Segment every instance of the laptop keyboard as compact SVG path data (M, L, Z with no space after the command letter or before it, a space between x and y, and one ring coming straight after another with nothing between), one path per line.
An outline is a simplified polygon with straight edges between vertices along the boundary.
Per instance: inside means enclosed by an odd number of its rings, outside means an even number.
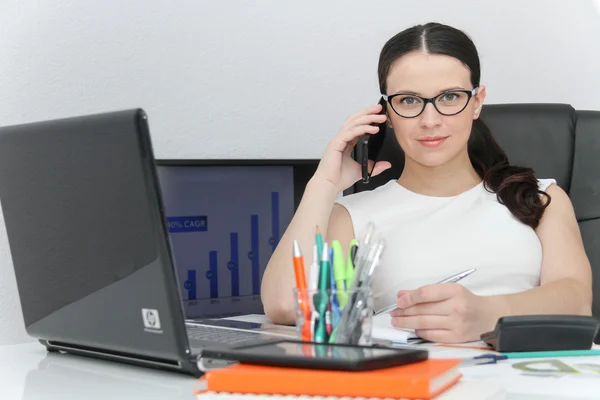
M264 336L256 332L240 331L229 329L224 329L207 326L197 325L186 325L188 336L190 339L192 347L199 347L194 345L194 341L203 341L201 342L211 341L231 346L242 343L253 341Z

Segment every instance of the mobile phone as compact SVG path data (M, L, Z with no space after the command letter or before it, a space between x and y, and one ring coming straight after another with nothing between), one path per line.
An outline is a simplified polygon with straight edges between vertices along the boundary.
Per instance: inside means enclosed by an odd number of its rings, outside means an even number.
M362 183L369 183L371 175L371 173L368 169L368 160L376 162L378 158L385 139L386 122L379 124L371 124L379 127L379 131L374 134L366 134L361 136L354 148L354 159L361 165ZM381 114L386 114L386 103L384 99L380 98L379 102L382 106Z
M414 363L426 360L428 356L428 351L424 349L412 349L356 345L307 342L291 340L283 340L275 342L265 343L227 349L202 350L201 357L211 359L234 361L242 363L283 367L319 369L351 371L361 371L372 370Z

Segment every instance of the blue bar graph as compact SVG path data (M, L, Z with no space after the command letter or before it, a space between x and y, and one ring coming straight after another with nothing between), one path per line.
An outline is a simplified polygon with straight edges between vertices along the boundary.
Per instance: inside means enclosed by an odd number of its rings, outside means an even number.
M260 294L260 270L259 247L259 222L258 215L251 215L251 252L250 257L252 264L252 294L256 295Z
M272 251L274 252L278 244L279 240L280 231L279 230L279 192L271 192L271 227L272 233L270 243L272 247Z
M196 271L194 270L188 270L187 273L187 280L184 285L187 291L188 295L188 300L196 300L197 296L196 287Z
M218 266L217 251L209 251L209 270L206 274L207 279L209 279L210 283L210 298L218 298Z
M239 265L238 242L238 233L236 232L230 234L230 261L228 264L228 268L231 273L231 296L235 297L239 296L239 270L238 265Z

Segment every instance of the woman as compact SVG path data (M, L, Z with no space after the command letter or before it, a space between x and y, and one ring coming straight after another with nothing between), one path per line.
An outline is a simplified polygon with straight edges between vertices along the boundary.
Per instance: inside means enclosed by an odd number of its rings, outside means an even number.
M478 340L481 333L492 330L500 316L532 314L591 314L591 268L585 252L571 202L565 192L551 179L536 179L531 169L510 166L504 153L479 117L487 91L480 83L480 63L475 45L463 32L445 25L430 23L409 28L390 39L382 49L378 66L380 89L386 103L385 113L380 115L381 105L368 108L350 117L327 147L317 170L309 183L297 212L269 262L262 281L262 297L266 313L275 323L294 324L292 289L295 285L292 263L292 240L297 239L304 250L305 261L309 266L316 225L324 233L327 241L338 239L346 252L351 238L360 238L369 220L385 236L387 247L373 282L375 310L396 303L399 308L391 313L393 326L412 329L422 338L438 342L461 342ZM359 135L377 133L376 124L385 121L392 127L405 155L405 166L400 177L372 191L362 192L339 199L337 195L360 179L360 166L349 157ZM436 284L432 283L469 268L478 269L459 283ZM372 166L374 176L391 167L386 161Z

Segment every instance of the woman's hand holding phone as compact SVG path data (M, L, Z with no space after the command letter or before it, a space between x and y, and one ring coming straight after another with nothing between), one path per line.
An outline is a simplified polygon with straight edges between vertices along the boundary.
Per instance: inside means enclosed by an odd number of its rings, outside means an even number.
M385 122L387 117L385 114L381 114L382 109L382 105L378 105L364 109L348 118L337 134L329 143L323 155L313 178L322 180L331 184L338 193L346 189L362 178L361 165L352 159L352 151L361 136L368 134L375 134L379 132L379 127L370 124L380 124ZM369 160L369 169L373 171L371 176L375 176L391 167L390 163L386 161L377 162L373 169L373 161Z

